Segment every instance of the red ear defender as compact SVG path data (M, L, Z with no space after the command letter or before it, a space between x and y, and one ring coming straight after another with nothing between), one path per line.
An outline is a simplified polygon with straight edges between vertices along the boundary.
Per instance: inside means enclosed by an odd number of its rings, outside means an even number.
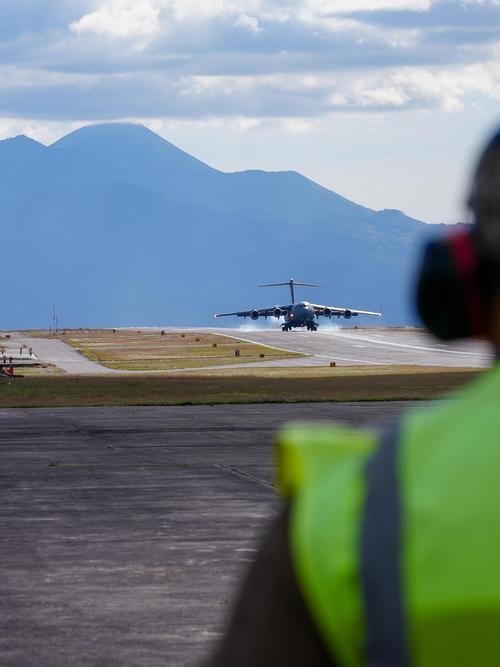
M487 313L485 296L480 289L478 271L478 258L471 229L456 231L444 240L450 247L456 268L465 293L464 306L465 304L468 336L473 337L483 337L487 331Z
M480 276L478 257L474 236L470 229L465 229L428 243L424 250L416 287L416 303L419 316L426 327L438 338L445 341L484 336L487 332L488 320L487 321L488 305L487 294Z

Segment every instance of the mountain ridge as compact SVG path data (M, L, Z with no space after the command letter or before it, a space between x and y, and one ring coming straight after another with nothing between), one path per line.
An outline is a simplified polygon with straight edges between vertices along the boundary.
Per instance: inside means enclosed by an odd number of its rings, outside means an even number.
M432 227L395 209L373 210L355 203L293 171L269 172L258 170L225 173L203 163L141 125L107 124L82 127L48 146L31 141L0 142L0 210L4 240L12 247L23 247L23 265L30 267L17 280L19 289L34 295L30 313L17 301L10 305L7 327L42 326L56 302L65 326L123 326L140 322L145 325L211 325L211 311L258 306L265 296L254 287L261 282L279 282L300 271L304 278L330 285L332 292L323 298L332 304L373 310L383 303L387 324L403 324L415 321L407 296L420 242L432 233ZM6 258L6 270L18 273L15 258Z

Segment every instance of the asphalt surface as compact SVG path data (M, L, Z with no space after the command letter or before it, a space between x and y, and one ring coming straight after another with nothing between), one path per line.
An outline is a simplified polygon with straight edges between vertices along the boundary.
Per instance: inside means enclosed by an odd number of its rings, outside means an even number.
M59 340L46 338L30 337L14 331L11 335L13 343L18 347L23 344L30 348L32 348L38 361L42 363L52 364L70 374L89 375L120 374L121 371L107 368L86 358L69 345Z
M265 361L248 364L238 364L237 367L284 367L327 366L333 361L340 366L367 365L417 365L447 367L464 367L481 368L491 366L494 357L485 343L468 341L451 345L442 344L423 333L401 330L324 328L316 332L295 330L285 333L277 329L264 329L244 327L239 329L213 328L201 330L230 336L288 351L299 352L309 356L273 361ZM141 371L123 371L104 367L86 358L61 340L29 337L15 331L12 335L12 343L17 349L23 344L33 349L38 361L54 365L68 373L80 375L99 375L141 373ZM199 368L169 370L169 372L200 372ZM232 365L216 365L208 368L213 369L236 368Z
M301 352L313 356L300 359L287 361L286 365L327 365L333 360L339 365L415 365L457 367L486 367L492 365L493 357L489 348L485 343L469 341L448 345L439 342L424 333L400 330L360 329L347 329L328 327L312 332L297 329L285 333L278 330L262 330L243 327L239 329L212 329L212 331L283 349L289 351ZM267 365L285 365L284 362L268 362Z
M178 666L199 664L219 636L239 579L253 557L260 538L279 506L274 487L272 436L279 424L294 418L334 419L357 425L381 425L394 419L409 404L393 403L352 404L262 405L134 408L14 409L0 410L0 541L0 664L25 667L100 666Z

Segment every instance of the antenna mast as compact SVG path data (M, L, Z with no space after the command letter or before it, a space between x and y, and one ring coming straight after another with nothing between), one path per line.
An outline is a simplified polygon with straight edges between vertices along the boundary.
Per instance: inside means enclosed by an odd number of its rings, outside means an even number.
M54 334L56 334L58 329L58 314L57 316L55 305L53 307L53 313L52 317L53 329Z

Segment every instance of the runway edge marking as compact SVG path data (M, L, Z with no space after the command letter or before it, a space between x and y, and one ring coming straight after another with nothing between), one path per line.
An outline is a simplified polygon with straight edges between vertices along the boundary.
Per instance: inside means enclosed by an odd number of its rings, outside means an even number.
M343 336L352 340L364 341L381 345L424 351L443 353L465 355L471 356L471 355L484 357L488 358L492 358L494 355L488 353L482 352L455 350L443 348L436 348L418 345L413 345L388 341L372 338L368 338L350 334L342 334Z
M256 345L260 345L267 348L285 352L288 353L292 352L303 356L310 357L314 357L319 356L314 354L288 349L278 347L257 341L248 339L230 334L220 333L222 332L211 331L216 335L232 338L235 340L239 340L250 343Z

